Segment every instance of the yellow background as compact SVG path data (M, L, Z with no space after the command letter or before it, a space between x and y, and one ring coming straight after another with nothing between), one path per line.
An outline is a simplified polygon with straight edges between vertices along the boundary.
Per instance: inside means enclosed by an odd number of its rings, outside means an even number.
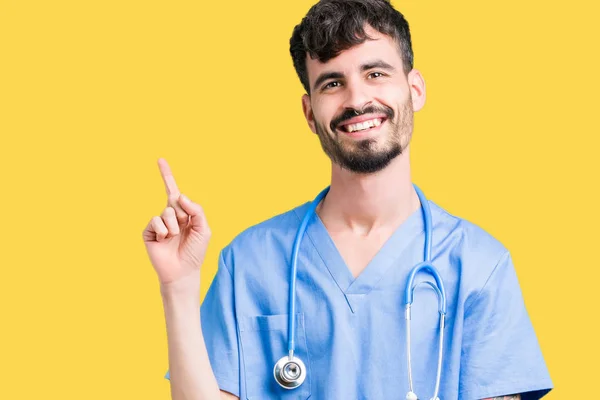
M303 93L289 57L288 43L292 30L315 0L215 1L0 1L0 214L0 399L168 399L166 334L157 280L145 252L141 232L153 215L159 215L167 200L155 160L166 157L183 192L204 206L214 234L203 272L203 296L215 272L218 251L244 228L307 201L329 182L329 163L302 118L300 98ZM412 152L414 180L434 202L488 230L511 250L528 307L556 388L548 399L579 399L597 391L598 357L598 283L599 123L598 6L588 0L483 2L478 0L436 1L394 1L411 23L416 63L427 81L428 97L425 109L417 113Z

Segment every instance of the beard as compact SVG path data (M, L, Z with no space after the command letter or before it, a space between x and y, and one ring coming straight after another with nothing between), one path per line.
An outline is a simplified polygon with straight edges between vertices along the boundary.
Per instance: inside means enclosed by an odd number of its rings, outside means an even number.
M316 122L316 130L323 149L332 162L347 170L357 173L364 174L375 173L385 168L394 158L403 153L410 142L413 128L413 114L412 101L410 96L406 103L401 106L397 120L392 109L386 106L368 106L359 112L352 110L347 110L339 116L333 119L328 130L323 124ZM343 133L338 131L339 124L358 115L376 113L386 115L385 123L390 126L383 127L378 129L386 129L385 137L370 138L357 141L345 137Z

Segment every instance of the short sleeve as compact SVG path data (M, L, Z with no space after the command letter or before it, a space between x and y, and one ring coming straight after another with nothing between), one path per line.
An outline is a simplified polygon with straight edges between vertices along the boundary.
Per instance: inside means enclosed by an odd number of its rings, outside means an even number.
M219 258L218 269L201 306L201 322L203 335L212 368L220 389L231 393L239 397L240 388L239 381L239 363L238 338L234 299L234 288L232 274L225 263L222 251ZM164 378L170 379L170 374L168 370Z
M539 344L523 300L522 293L510 254L506 252L499 261L488 280L476 299L466 308L463 335L459 395L459 399L479 399L521 393L524 400L537 400L547 394L553 387Z

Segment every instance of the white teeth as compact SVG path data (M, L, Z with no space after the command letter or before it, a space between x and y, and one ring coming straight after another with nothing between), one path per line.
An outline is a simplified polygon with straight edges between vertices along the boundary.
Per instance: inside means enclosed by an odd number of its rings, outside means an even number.
M378 118L370 120L359 123L358 123L345 126L346 130L350 133L355 131L364 130L373 127L379 126L382 122L382 120Z

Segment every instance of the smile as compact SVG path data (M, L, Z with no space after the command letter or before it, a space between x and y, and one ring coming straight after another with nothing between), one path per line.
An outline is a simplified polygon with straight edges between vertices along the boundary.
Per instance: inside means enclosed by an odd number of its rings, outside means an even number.
M339 129L347 133L361 133L378 127L384 122L386 118L378 117L353 123L343 124L339 126Z

